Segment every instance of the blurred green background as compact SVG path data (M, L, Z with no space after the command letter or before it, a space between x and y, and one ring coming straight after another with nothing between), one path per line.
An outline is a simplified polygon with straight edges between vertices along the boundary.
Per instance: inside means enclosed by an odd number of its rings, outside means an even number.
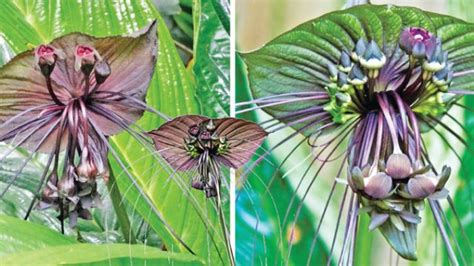
M238 192L236 221L237 259L240 265L252 263L259 265L271 264L287 259L289 228L295 221L281 222L287 210L292 218L308 183L302 183L292 208L288 207L303 172L308 164L300 164L311 151L307 145L302 145L281 168L278 167L292 148L298 144L299 138L277 149L251 173L245 187ZM315 18L325 13L341 9L346 1L327 0L238 0L236 4L236 41L237 51L246 52L257 49L277 36L304 22ZM338 184L329 206L318 236L315 250L310 256L309 251L327 199L341 162L339 159L325 167L303 204L302 212L296 222L296 231L289 258L290 265L306 265L309 255L313 265L326 264L335 232L339 210L345 187ZM369 232L367 215L361 216L356 246L355 265L448 265L447 255L430 210L428 206L422 216L423 221L418 230L418 262L409 262L397 257L378 231ZM464 228L468 236L474 235L473 203L474 177L472 173L474 162L472 146L467 149L450 134L440 127L436 127L446 140L442 140L434 131L423 136L427 143L429 153L433 157L435 165L449 164L454 170L448 185ZM372 1L373 4L391 4L405 6L413 6L434 12L451 15L464 19L474 21L469 15L470 8L474 4L473 0L446 0L438 1L415 0L411 1ZM466 131L446 119L442 120L447 123L470 144L473 138L465 132L473 132L474 120L474 113L455 107L449 113L460 120ZM243 62L237 57L236 78L236 102L242 102L251 99L246 78L246 70ZM442 205L445 210L459 245L468 263L474 263L472 246L461 238L461 231L446 201ZM341 249L345 223L345 215L343 215L339 227L332 258L332 264L336 265ZM295 131L287 129L271 135L261 153ZM271 117L260 111L241 114L241 117L261 122ZM474 97L466 97L464 104L474 108ZM314 166L309 176L316 171ZM344 170L340 177L345 176ZM456 249L455 242L451 242ZM276 177L272 183L272 177Z

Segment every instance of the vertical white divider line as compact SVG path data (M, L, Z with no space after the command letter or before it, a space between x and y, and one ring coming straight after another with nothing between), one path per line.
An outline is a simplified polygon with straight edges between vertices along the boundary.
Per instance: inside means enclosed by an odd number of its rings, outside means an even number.
M236 90L235 86L236 82L235 77L235 70L236 36L236 31L235 27L236 23L235 17L236 11L236 0L230 0L230 6L231 4L230 13L230 116L235 117L236 114L235 109L235 96ZM236 257L236 232L235 215L236 207L235 209L236 189L236 177L235 170L231 168L230 173L230 241L234 256Z

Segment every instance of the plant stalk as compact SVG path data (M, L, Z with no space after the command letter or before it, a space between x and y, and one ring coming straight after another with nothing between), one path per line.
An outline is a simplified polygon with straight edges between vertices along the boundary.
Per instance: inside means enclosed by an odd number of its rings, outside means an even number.
M126 243L133 244L137 243L135 235L132 231L131 225L124 205L122 199L119 189L117 185L116 181L110 162L109 163L109 175L110 173L109 179L107 183L107 188L109 192L112 203L123 235Z

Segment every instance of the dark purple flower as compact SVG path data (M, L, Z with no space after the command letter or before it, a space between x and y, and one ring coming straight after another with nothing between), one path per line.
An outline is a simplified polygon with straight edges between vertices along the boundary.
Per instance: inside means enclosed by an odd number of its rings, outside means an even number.
M425 29L416 27L410 27L402 31L399 42L400 46L407 54L412 55L417 58L422 58L431 56L436 48L437 44L437 40L435 36L431 33Z
M177 171L183 171L193 169L197 169L198 174L192 181L192 187L198 189L206 191L206 197L213 197L217 195L217 186L219 185L221 176L220 167L224 166L236 169L241 167L248 161L265 138L267 134L261 127L254 123L239 119L233 118L229 118L211 119L203 116L195 115L187 115L178 117L164 124L159 128L148 133L153 140L158 151L167 162Z
M344 168L344 163L348 164L347 183L357 196L357 203L350 208L358 208L360 203L371 216L371 229L381 228L385 236L401 256L415 260L415 243L401 244L395 239L403 234L413 234L420 220L419 213L427 202L448 197L448 191L445 186L450 174L450 167L444 166L441 172L436 171L441 167L432 164L423 144L422 132L434 129L438 125L452 131L441 119L460 98L449 90L456 78L456 61L451 60L440 39L426 29L411 27L400 32L398 43L386 43L383 37L376 40L366 39L367 34L351 44L351 51L347 51L347 46L341 49L338 58L334 58L333 50L325 52L326 47L315 42L316 49L310 48L304 56L297 50L288 55L272 48L288 45L285 37L276 39L260 50L243 55L248 64L249 82L254 96L265 96L239 105L258 105L238 111L245 112L262 108L274 118L262 122L270 133L289 127L296 131L282 140L269 151L258 158L254 165L261 161L272 151L299 134L304 135L306 142L314 148L315 157L303 174L306 179L311 168L317 162L321 162L310 184L311 186L326 164L338 158L334 155L341 148L346 150L345 155L347 159L341 166L339 176ZM357 218L349 215L348 226L353 226ZM283 163L290 157L303 140L284 158ZM320 60L311 65L306 59L311 57ZM472 70L464 70L458 75L465 76ZM282 224L289 221L289 210ZM301 201L309 194L308 187ZM350 138L348 144L344 147L346 138ZM304 183L301 179L297 189ZM461 86L468 84L464 79ZM434 212L440 212L434 205Z
M107 138L120 132L130 130L130 126L140 118L146 108L145 97L155 67L157 48L156 22L133 36L120 36L97 38L79 33L74 33L55 39L51 43L40 45L35 49L21 53L0 69L0 96L2 100L2 108L0 112L0 141L10 141L14 147L24 147L33 153L42 152L50 154L50 158L42 178L50 173L39 206L43 208L53 206L59 209L61 220L69 216L71 225L75 224L76 217L91 218L88 209L98 204L95 179L99 177L108 178L108 147ZM26 165L24 164L10 183L11 185ZM2 196L8 188L3 191Z

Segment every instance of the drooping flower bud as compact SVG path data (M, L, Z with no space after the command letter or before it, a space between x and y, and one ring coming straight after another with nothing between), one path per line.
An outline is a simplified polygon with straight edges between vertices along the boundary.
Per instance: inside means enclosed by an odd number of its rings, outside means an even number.
M201 131L199 135L199 139L202 140L207 141L212 139L212 136L210 132L206 130L202 130L204 131Z
M82 152L81 157L81 161L78 167L77 168L77 173L80 182L86 182L91 179L94 179L98 174L98 170L93 158L92 154L90 154L88 149L89 148L85 147Z
M352 66L351 58L347 52L343 51L341 54L339 69L341 71L347 73L351 70Z
M106 60L100 60L95 66L95 70L94 68L95 73L96 83L100 85L101 84L106 80L111 73L111 69L110 66Z
M354 167L349 178L349 184L353 189L353 190L361 192L370 197L374 199L385 199L391 195L392 187L393 183L391 177L384 173L380 172L373 174L364 175L364 174L359 167Z
M441 43L438 43L438 44L435 50L432 55L427 57L427 60L424 61L422 66L425 71L432 72L436 72L441 70L446 67L447 59L447 52L444 52L441 47Z
M351 55L352 59L357 62L358 60L359 62L360 57L364 54L367 47L367 42L362 38L360 38L357 42L354 50Z
M192 187L199 190L204 190L205 184L201 181L199 176L198 176L194 178L193 177L192 183Z
M86 45L77 45L75 51L75 70L77 71L81 70L86 76L90 75L91 72L97 60L101 60L101 59L98 53L93 47Z
M58 190L60 194L61 195L65 197L72 197L75 195L76 191L75 178L76 180L76 170L74 166L71 165L67 167L66 175L61 178L61 179L58 183Z
M438 199L444 198L448 195L448 191L444 187L450 175L451 171L450 167L444 166L440 175L436 176L432 171L422 175L417 175L409 180L406 187L407 197L415 199L423 199L427 197Z
M50 76L54 69L56 62L56 61L59 57L60 59L64 58L64 53L60 50L50 45L39 45L35 50L35 58L36 62L40 68L41 72L44 76Z
M434 74L432 78L434 84L438 86L442 87L443 91L444 91L444 87L450 84L453 78L453 71L451 70L451 66L447 66L442 69Z
M198 135L200 130L199 126L195 125L193 126L191 126L188 131L189 134L193 136L197 136Z
M373 41L370 41L364 54L360 59L360 64L365 68L369 70L368 74L369 78L376 78L378 75L380 67L381 68L385 65L386 61L386 57L385 56L381 51L379 47L376 42L372 40Z
M328 62L327 67L329 73L329 77L330 81L335 82L337 82L338 71L337 67L333 64Z
M354 65L354 66L351 70L348 76L348 82L356 86L360 86L365 84L368 80L368 79L362 71L357 65Z
M396 179L402 179L407 177L411 174L413 170L412 168L412 164L408 156L404 154L400 153L395 153L389 156L386 164L386 168L385 172L393 178Z

